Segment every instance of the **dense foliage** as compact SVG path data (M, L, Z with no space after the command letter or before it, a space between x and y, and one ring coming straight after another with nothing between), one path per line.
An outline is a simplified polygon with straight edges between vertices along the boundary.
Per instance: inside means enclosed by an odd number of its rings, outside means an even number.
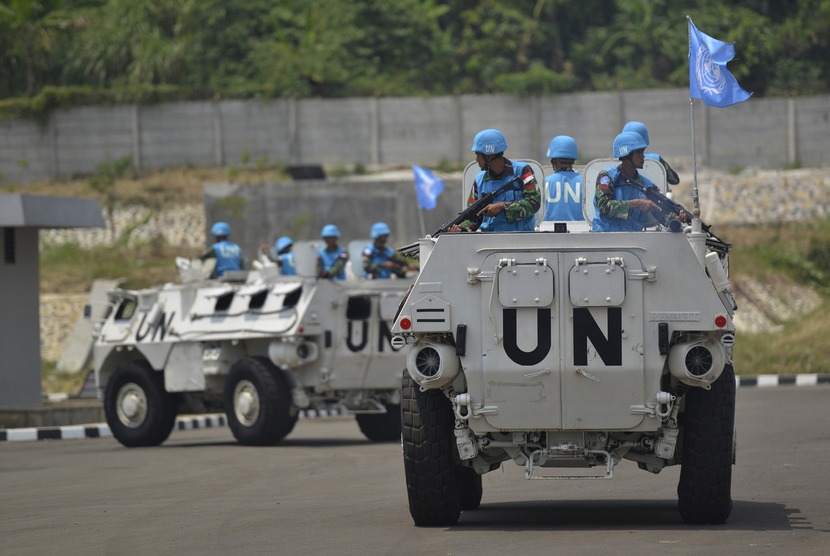
M687 86L688 41L685 15L691 15L702 32L737 44L737 56L729 67L742 86L760 96L825 93L830 87L830 0L445 0L13 0L0 0L0 98L45 96L41 108L77 97L150 100L157 98L231 98L261 96L331 97L381 95L432 95L468 93L548 94L573 91Z

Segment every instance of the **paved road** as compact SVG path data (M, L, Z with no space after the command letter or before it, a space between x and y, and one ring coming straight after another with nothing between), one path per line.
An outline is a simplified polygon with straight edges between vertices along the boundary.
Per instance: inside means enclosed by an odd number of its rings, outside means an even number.
M738 459L733 487L734 511L726 526L692 527L681 524L674 497L679 470L673 467L654 477L640 470L630 461L619 464L614 481L525 481L520 468L512 465L484 476L485 492L481 509L463 514L458 527L415 529L408 514L399 444L368 444L351 418L300 422L282 446L263 448L237 446L227 428L177 432L159 449L125 449L112 438L0 444L0 551L1 555L194 554L391 554L485 555L542 554L829 554L830 545L830 385L809 387L748 388L738 390Z

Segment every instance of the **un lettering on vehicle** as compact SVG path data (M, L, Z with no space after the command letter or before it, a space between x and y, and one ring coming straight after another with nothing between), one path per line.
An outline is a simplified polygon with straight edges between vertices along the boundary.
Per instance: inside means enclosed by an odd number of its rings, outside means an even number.
M143 314L135 333L135 342L152 341L163 341L172 322L175 316L175 311L171 311L168 319L166 312L162 312L156 323L147 323L148 312Z
M345 341L347 349L353 353L360 353L365 351L370 341L370 321L367 319L351 319L347 321L347 332ZM391 323L380 319L378 322L376 338L376 352L379 353L400 351L391 346Z
M618 307L606 307L606 326L605 330L599 325L588 308L574 307L573 311L571 336L573 349L573 366L588 366L589 347L593 348L597 356L605 366L621 366L623 357L622 336L622 310ZM555 347L554 340L558 335L552 324L551 308L536 308L536 335L535 347L529 350L519 347L518 309L503 308L504 337L504 352L513 363L522 366L534 366L544 361Z

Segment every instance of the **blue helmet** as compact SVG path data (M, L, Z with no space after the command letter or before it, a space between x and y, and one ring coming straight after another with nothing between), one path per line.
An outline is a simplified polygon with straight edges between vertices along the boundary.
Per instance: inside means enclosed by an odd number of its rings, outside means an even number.
M477 133L473 141L471 150L474 152L489 155L505 152L508 147L505 137L499 130L493 129L486 129Z
M641 122L637 121L631 121L626 123L622 130L624 133L629 131L637 133L642 137L646 144L646 145L650 144L648 132L646 125Z
M627 131L619 134L615 139L613 145L613 157L619 159L627 157L636 150L646 148L647 144L639 134L631 131Z
M229 224L225 222L216 222L211 229L211 235L218 237L226 237L230 235L231 231Z
M373 225L371 229L371 237L373 240L378 238L379 236L386 235L390 235L391 231L388 225L382 222L378 222Z
M576 160L578 157L578 150L576 141L570 136L561 135L553 138L549 146L547 153L547 157L553 159L571 159Z
M293 240L289 237L285 236L281 236L276 240L275 244L275 248L278 254L279 253L286 248L293 245Z
M333 224L326 224L322 229L321 233L321 237L325 238L328 237L332 237L339 238L340 234L339 230L337 226Z

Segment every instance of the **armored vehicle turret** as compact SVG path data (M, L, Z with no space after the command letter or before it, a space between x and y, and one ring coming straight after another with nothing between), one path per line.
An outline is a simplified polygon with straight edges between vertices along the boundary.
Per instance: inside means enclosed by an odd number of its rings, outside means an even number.
M117 289L109 294L110 310L105 320L96 326L94 352L95 375L109 425L115 438L126 446L159 445L170 435L180 406L201 410L223 410L235 438L242 444L260 445L275 444L291 432L302 410L346 410L354 414L365 437L374 441L396 440L400 434L400 376L406 360L389 342L392 318L412 279L368 280L351 273L345 281L314 278L319 242L298 242L295 247L298 277L279 276L276 265L247 272L226 272L220 281L203 278L210 273L186 262L180 266L183 283L136 291ZM368 240L352 242L350 250L358 254Z
M616 466L626 459L652 474L674 465L682 466L677 493L681 517L689 523L724 523L731 510L731 467L734 461L735 378L732 363L734 301L728 283L728 245L705 231L698 218L690 226L640 232L605 233L590 232L584 222L541 223L537 231L512 233L445 233L419 240L421 272L399 310L392 331L394 345L408 352L402 391L403 452L410 511L416 526L456 524L461 512L478 508L482 495L481 476L511 462L521 468L526 479L612 479ZM593 188L598 170L617 161L603 160L584 167L582 196L586 222L593 217ZM665 189L665 170L647 165L653 182Z

